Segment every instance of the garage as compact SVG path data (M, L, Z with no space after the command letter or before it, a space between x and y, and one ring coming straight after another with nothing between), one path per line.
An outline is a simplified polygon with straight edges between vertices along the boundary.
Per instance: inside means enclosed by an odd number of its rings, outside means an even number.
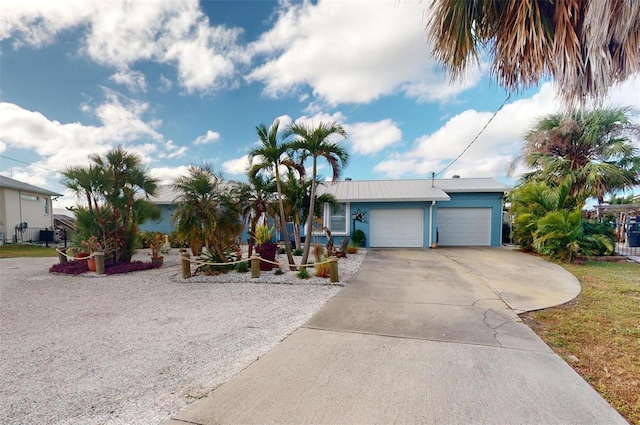
M437 213L437 224L439 245L444 246L491 246L491 208L438 208Z
M370 247L423 247L424 227L424 209L372 209L370 212Z

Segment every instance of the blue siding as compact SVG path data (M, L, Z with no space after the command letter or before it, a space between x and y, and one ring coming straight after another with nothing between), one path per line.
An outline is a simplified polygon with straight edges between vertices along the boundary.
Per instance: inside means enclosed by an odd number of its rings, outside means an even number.
M349 215L357 210L366 212L366 223L358 222L355 223L356 229L361 230L366 234L366 247L369 247L370 237L370 211L373 209L424 209L424 218L423 235L424 247L430 247L429 236L429 208L432 202L354 202L349 204ZM349 237L353 231L353 222L349 217L347 229L349 234L347 236L341 235L333 235L334 246L340 245L345 237ZM326 244L326 236L312 236L312 243Z
M148 220L143 223L139 226L139 231L160 231L166 234L175 229L175 225L174 227L171 223L172 213L175 209L175 206L167 205L159 205L161 212L161 217L159 221Z
M449 193L451 201L445 201L437 202L434 211L433 219L434 223L432 228L435 239L435 229L437 226L437 210L447 208L491 208L491 246L501 246L502 217L503 197L503 193Z

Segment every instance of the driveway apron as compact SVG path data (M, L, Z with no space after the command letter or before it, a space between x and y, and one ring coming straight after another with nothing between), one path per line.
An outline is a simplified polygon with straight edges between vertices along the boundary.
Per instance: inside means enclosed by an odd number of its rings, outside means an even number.
M306 423L321 424L380 424L385 423L444 424L625 424L625 420L519 319L505 300L509 298L522 308L539 303L526 292L536 293L535 281L542 281L544 297L553 293L554 281L561 295L551 296L554 301L567 301L577 295L574 279L560 268L548 268L525 255L504 249L434 250L387 249L370 251L356 277L303 326L257 362L182 413L174 416L168 424ZM514 272L513 259L523 266Z

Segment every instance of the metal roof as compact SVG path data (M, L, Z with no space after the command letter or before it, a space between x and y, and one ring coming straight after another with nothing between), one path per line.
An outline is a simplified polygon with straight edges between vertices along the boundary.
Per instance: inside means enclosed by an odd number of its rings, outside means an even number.
M451 198L441 189L437 187L432 187L430 180L367 180L363 181L353 180L346 180L335 182L327 182L318 188L318 194L328 193L334 195L338 201L363 202L379 202L436 201L445 201Z
M16 190L45 195L55 197L63 195L46 189L45 189L4 176L0 175L0 187L13 189Z
M448 193L463 192L497 192L506 193L513 188L492 178L451 178L449 179L435 179L434 182L435 187L437 187Z

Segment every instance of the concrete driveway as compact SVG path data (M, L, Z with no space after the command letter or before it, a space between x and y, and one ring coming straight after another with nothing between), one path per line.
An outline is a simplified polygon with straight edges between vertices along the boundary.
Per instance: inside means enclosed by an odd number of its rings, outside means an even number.
M410 250L391 249L370 251L358 275L301 328L246 370L171 420L170 424L300 423L331 424L416 423L431 424L625 424L625 420L521 321L513 310L521 311L569 301L579 293L579 286L574 278L561 268L534 257L504 248L466 249Z

